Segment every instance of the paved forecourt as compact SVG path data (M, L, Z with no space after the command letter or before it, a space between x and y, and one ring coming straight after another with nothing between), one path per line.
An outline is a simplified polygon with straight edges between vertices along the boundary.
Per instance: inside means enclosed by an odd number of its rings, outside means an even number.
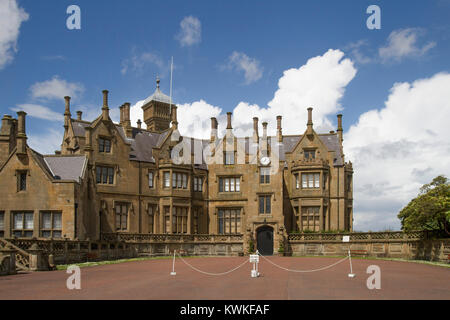
M176 276L171 275L173 259L160 259L130 262L81 268L81 290L68 290L66 284L69 274L64 270L58 271L29 273L0 277L0 300L11 299L190 299L198 300L209 299L373 299L450 299L450 268L407 262L375 260L352 259L354 278L349 278L350 267L348 259L324 271L306 273L288 272L261 258L259 265L260 278L251 278L252 263L246 263L234 271L220 276L209 275L196 271L177 257L175 265ZM183 259L197 269L208 273L224 273L244 263L250 257L198 257ZM267 259L287 269L298 270L317 269L334 264L343 258L311 257L282 257L274 256ZM368 290L366 283L369 276L366 272L369 265L378 265L381 270L381 289Z

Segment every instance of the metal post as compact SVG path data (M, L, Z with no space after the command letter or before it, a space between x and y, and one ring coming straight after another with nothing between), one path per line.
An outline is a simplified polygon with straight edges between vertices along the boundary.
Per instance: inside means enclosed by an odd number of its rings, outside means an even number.
M174 269L175 265L175 258L176 250L174 249L173 264L173 268L171 273L169 274L173 276L177 274L176 273Z

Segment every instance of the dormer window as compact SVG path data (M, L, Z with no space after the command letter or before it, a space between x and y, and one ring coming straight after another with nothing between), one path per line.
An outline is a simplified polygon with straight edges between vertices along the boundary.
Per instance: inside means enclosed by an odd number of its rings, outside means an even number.
M304 150L304 158L308 160L312 160L315 159L315 150Z
M235 164L235 155L234 151L226 151L228 152L224 152L224 164L227 165L231 165Z
M99 152L104 153L110 153L111 151L111 140L106 138L100 138L98 139L99 147Z

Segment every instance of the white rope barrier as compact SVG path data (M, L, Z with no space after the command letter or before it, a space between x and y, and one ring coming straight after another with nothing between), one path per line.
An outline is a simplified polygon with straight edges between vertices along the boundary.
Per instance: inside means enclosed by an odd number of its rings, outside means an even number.
M277 267L286 271L292 272L305 273L309 273L313 272L322 271L330 268L348 259L349 258L348 256L328 266L316 269L308 270L295 270L286 268L279 265L273 262L258 252L256 253L273 265Z
M182 256L177 253L178 257L188 266L192 269L200 273L212 276L220 276L228 274L240 268L245 265L249 261L246 259L243 263L236 267L228 271L220 273L212 273L203 271L198 269L190 264L182 258Z

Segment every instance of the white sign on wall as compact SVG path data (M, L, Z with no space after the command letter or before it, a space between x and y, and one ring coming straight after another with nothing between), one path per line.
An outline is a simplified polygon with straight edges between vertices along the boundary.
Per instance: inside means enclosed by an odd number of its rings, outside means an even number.
M343 236L342 241L345 242L349 242L350 240L350 236Z

